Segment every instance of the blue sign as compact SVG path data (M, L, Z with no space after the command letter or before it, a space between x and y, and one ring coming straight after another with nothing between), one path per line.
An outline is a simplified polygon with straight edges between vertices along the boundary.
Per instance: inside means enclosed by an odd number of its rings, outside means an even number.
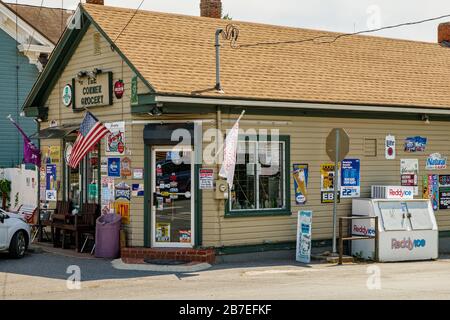
M108 177L120 177L120 170L121 166L120 162L121 162L120 158L108 158Z
M341 162L341 198L355 198L360 197L360 159L346 159Z
M405 146L404 151L407 152L424 152L426 148L427 142L427 138L418 136L414 137L407 137L405 140Z
M296 261L304 263L310 263L311 259L312 227L312 211L300 211L298 214L298 223L297 238Z
M54 164L47 164L46 167L46 190L57 190L56 171L56 165Z

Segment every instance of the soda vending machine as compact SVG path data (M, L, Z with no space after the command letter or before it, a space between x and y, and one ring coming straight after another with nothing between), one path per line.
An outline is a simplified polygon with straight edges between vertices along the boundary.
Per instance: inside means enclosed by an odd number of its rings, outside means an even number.
M379 261L384 262L421 260L430 260L438 258L438 228L432 206L431 200L411 199L408 195L406 199L401 199L401 194L409 195L409 190L404 190L400 187L390 187L377 195L383 195L385 199L353 199L352 212L354 216L378 217L378 236ZM364 240L352 241L352 255L367 259L373 259L375 247L374 240ZM374 219L352 221L352 236L375 236L375 231Z

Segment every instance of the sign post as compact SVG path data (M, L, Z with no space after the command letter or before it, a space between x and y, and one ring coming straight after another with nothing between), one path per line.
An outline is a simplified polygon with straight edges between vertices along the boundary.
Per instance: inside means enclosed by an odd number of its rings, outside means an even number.
M339 162L345 158L349 151L349 137L345 131L341 128L334 128L330 133L327 138L326 149L328 155L335 163L334 187L333 208L333 229L332 250L333 254L337 254L337 236L336 232L337 220L337 202L339 183Z

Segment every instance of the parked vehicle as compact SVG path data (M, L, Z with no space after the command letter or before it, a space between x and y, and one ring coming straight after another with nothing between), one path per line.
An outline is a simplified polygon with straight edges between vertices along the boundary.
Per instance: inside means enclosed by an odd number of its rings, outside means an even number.
M25 254L29 244L31 238L30 236L31 232L30 227L22 216L17 214L7 212L1 209L0 210L0 251L8 251L12 258L22 258Z

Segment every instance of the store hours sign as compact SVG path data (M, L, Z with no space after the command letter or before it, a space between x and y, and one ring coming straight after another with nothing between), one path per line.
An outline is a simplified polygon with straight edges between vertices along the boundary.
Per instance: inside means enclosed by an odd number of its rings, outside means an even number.
M72 87L73 91L72 106L74 110L83 110L86 108L106 106L113 104L113 95L112 72L97 73L94 78L87 75L73 80Z

